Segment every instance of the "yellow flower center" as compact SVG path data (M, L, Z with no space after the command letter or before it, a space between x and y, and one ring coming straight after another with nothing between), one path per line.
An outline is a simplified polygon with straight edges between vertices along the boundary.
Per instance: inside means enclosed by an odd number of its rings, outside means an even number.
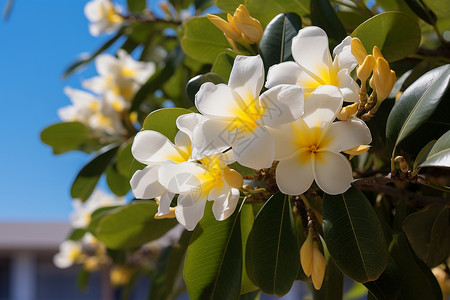
M260 119L264 111L259 105L252 95L249 93L243 100L243 104L241 104L239 108L237 108L232 112L237 116L232 122L232 126L228 129L233 130L240 126L244 125L243 128L247 130L252 131L257 127L256 121Z

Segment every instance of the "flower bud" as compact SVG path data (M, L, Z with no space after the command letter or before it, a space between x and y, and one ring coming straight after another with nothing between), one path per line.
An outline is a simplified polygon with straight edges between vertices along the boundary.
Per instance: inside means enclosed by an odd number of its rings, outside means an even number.
M326 260L321 252L318 247L318 242L314 242L313 248L312 253L313 251L313 268L311 276L314 288L318 290L321 288L323 281L325 273L326 264Z
M233 21L233 17L229 14L227 16L229 22L226 21L219 17L215 15L208 14L207 17L211 22L223 32L224 32L225 36L235 41L239 40L242 36L242 35L237 27L235 26Z
M370 149L371 146L367 145L360 145L353 148L346 150L342 151L345 153L350 155L349 159L351 160L354 156L362 154L366 152Z
M243 185L243 178L241 174L235 170L227 167L223 169L223 174L224 178L229 185L234 188L238 189L242 187Z
M95 256L91 256L87 258L86 259L84 263L84 269L89 272L97 271L98 270L100 266L99 259Z
M357 77L361 80L361 84L366 84L366 82L373 70L376 65L376 61L375 57L371 55L367 55L364 60L362 64L357 68Z
M132 270L130 267L124 266L115 265L111 270L110 273L110 280L112 285L117 286L123 286L127 284L130 280L132 274Z
M384 58L380 50L377 46L374 46L373 49L372 54L376 59L380 58Z
M367 55L367 53L361 41L357 38L352 38L351 41L351 52L358 62L359 65L363 64L364 60Z
M340 121L344 121L349 119L352 118L353 115L355 115L358 109L359 103L353 103L353 104L343 107L339 113L338 112L337 117Z
M260 41L262 37L263 31L262 27L260 23L257 19L251 17L248 11L245 6L241 4L236 10L233 17L236 26L240 31L248 42L256 44Z
M170 207L169 210L170 210L169 213L163 215L159 215L158 213L155 214L154 219L159 219L174 218L176 217L175 212L176 207Z
M391 91L395 83L396 79L395 72L391 70L387 61L384 58L380 57L376 61L376 66L374 70L374 74L370 82L371 87L376 90L377 96L377 101L381 102L382 101L387 98Z
M307 238L304 242L300 250L300 255L301 265L304 272L306 276L310 276L312 274L313 268L313 234L312 229L309 229Z

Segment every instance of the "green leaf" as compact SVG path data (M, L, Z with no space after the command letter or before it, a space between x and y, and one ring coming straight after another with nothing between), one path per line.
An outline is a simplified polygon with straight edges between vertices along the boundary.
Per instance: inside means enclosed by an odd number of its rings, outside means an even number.
M394 260L390 257L386 268L377 280L364 283L364 286L379 300L384 300L397 299L400 292L401 286L401 277L400 272Z
M85 228L74 228L71 233L67 239L70 240L76 241L81 240L87 231Z
M79 271L77 278L77 288L82 291L86 291L89 284L90 277L91 273L90 272L83 268Z
M450 129L436 141L432 146L427 154L424 162L423 162L418 166L422 167L446 167L450 168Z
M125 176L119 173L117 169L117 164L113 164L106 172L106 181L110 189L115 195L120 196L118 197L124 196L128 193L131 187L129 181L128 176Z
M281 13L295 13L303 17L309 15L310 0L267 0L263 1L257 0L216 0L216 5L224 11L233 15L236 9L240 4L244 4L249 11L251 16L259 20L263 28L277 15Z
M212 0L194 0L194 3L196 10L199 9L204 9L209 7L214 4Z
M213 84L225 83L224 80L217 74L212 72L202 75L198 75L193 78L189 80L186 86L186 92L189 98L192 102L193 103L195 103L195 96L198 91L203 83L210 82L215 83Z
M387 121L386 128L387 148L394 158L396 148L399 143L423 125L436 109L441 101L446 97L450 80L450 65L446 65L432 70L422 76L410 86L405 91L395 104L390 113Z
M449 209L446 205L440 204L432 204L420 211L409 215L405 220L403 224L403 229L412 248L418 257L427 264L431 268L436 266L443 262L450 254L450 234L449 213Z
M438 18L445 18L450 16L450 8L447 0L424 0L424 1L429 8L436 14Z
M146 130L153 130L158 132L166 136L170 140L174 143L174 138L178 131L176 124L176 119L181 115L191 113L193 112L189 110L182 108L164 108L151 112L146 118L142 127Z
M245 260L247 241L255 219L255 215L252 204L244 204L241 209L240 217L240 221L242 241L242 256L244 261L242 266L245 266ZM258 289L253 283L248 276L246 268L242 268L241 284L241 288L240 293L241 295L249 293Z
M101 149L95 157L83 167L77 175L72 185L71 190L71 194L72 198L77 198L85 201L89 198L102 174L116 155L119 147L113 144L112 144Z
M187 251L184 272L184 277L189 295L191 300L204 299L238 299L240 292L240 284L242 265L242 250L240 226L240 215L237 209L232 216L222 221L217 221L212 214L212 203L207 203L205 210L205 214L195 229L189 246Z
M420 260L416 257L410 248L406 237L403 233L395 235L392 243L389 249L390 254L395 261L402 277L400 294L398 298L399 300L422 299L432 299L439 300L443 299L441 290L436 279L429 268Z
M428 8L422 0L405 0L406 4L413 10L415 14L423 20L431 25L435 24L437 19L435 14Z
M182 62L184 58L184 54L181 49L182 48L177 47L171 52L170 52L165 61L164 67L156 71L141 87L133 98L131 106L130 111L134 111L138 110L141 104L145 101L148 96L160 88L175 72L177 68Z
M40 135L42 142L52 147L55 154L69 151L78 149L83 143L89 139L89 129L83 124L79 122L62 122L47 127L42 131Z
M131 152L132 141L129 141L128 143L122 144L118 152L117 157L116 164L117 170L121 175L126 176L128 177L133 160L134 159Z
M433 140L423 147L417 156L413 164L413 170L416 171L420 164L424 162L426 159L431 149L436 142L436 140Z
M301 18L297 14L291 13L279 14L268 24L264 31L260 44L260 49L266 73L270 66L286 61L293 61L292 53L291 52L292 38L296 36L301 28L302 24Z
M325 194L323 200L323 224L324 238L330 254L343 273L354 280L361 282L376 280L384 270L388 261L387 247L381 224L374 210L364 194L353 186L343 194L337 195L331 195Z
M386 12L377 15L367 20L356 28L351 35L353 37L359 37L368 53L372 53L373 47L376 46L380 49L387 61L392 62L404 58L415 51L419 45L421 38L421 32L417 21L411 17L401 12Z
M86 58L82 58L75 62L66 69L62 77L64 79L83 66L89 63L93 60L100 54L112 46L118 39L122 37L126 28L127 27L122 27L115 35L97 50L91 55Z
M300 264L299 257L299 247L297 239L294 220L289 196L277 192L267 201L256 216L253 226L248 238L246 253L246 266L248 274L255 284L261 288L264 293L281 296L289 292L298 272Z
M226 50L218 55L212 66L211 71L212 72L218 74L224 81L228 82L229 78L234 62L235 57L238 56L234 52L230 50Z
M141 13L146 7L146 0L127 0L127 2L128 8L131 13Z
M240 295L239 300L259 300L261 295L260 291L258 290L254 291L249 293L243 294Z
M127 205L122 206L106 212L97 222L97 226L92 231L93 235L106 245L110 249L122 249L138 247L145 243L159 238L178 223L175 219L154 219L154 216L157 212L158 206L154 201L140 200L136 200Z
M330 4L329 0L315 0L311 2L311 18L312 24L321 27L327 34L330 41L330 45L332 49L340 43L347 35L344 27L337 16L335 11Z
M222 31L220 30L205 17L194 17L183 24L184 28L184 35L181 41L181 45L185 53L189 56L203 63L213 63L218 55L230 46Z

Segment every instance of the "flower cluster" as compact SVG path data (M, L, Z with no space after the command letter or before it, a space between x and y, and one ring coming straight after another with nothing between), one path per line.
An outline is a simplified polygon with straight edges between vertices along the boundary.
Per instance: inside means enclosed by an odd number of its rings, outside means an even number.
M228 84L214 84L209 82L202 84L195 98L195 106L199 112L180 116L177 121L179 131L173 143L165 136L155 131L144 130L136 135L131 151L137 160L147 165L143 170L136 172L131 181L132 190L137 198L156 198L159 203L157 218L174 217L189 230L193 230L203 216L206 200L213 201L213 211L217 220L222 220L231 215L237 205L243 181L242 175L227 166L233 162L255 170L270 168L275 163L275 178L278 189L286 195L299 195L305 193L314 183L327 194L343 194L350 186L352 179L352 169L348 159L343 153L354 155L366 152L371 141L371 133L365 123L355 116L355 109L343 108L343 102L356 102L356 109L359 101L359 86L349 74L358 64L351 51L351 40L349 36L334 49L334 61L329 53L327 36L323 30L317 27L308 27L299 31L292 44L292 51L295 62L284 62L270 68L265 82L264 66L260 56L236 56ZM175 207L172 203L175 194L179 194ZM261 93L264 83L267 90Z
M98 137L109 136L115 137L125 135L126 129L123 124L130 123L135 119L134 115L129 113L131 102L136 92L155 71L155 66L153 62L144 62L136 61L122 49L118 51L117 57L107 54L102 54L97 57L95 61L96 68L99 75L82 82L82 86L89 92L68 87L65 88L65 92L71 100L72 105L64 107L58 110L58 115L65 122L76 121L80 122L91 128Z
M117 30L121 26L124 21L123 17L119 14L122 12L122 8L118 5L114 5L110 0L92 0L85 5L84 12L86 16L91 23L89 26L89 31L93 36L97 36L106 33L111 33Z

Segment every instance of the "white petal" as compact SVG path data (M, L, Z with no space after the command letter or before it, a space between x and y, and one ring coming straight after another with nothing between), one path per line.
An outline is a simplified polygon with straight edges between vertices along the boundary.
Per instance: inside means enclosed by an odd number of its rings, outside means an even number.
M295 142L297 134L295 130L296 126L295 126L298 121L289 124L285 124L275 128L269 128L269 131L274 141L275 147L274 160L281 160L285 159L290 156L299 149Z
M360 89L358 85L349 74L347 70L340 70L337 76L338 85L339 89L343 96L343 100L346 102L359 102L359 93Z
M201 86L195 97L195 104L200 113L208 117L217 118L233 119L236 118L236 112L241 110L246 107L245 104L238 93L225 84L220 84L216 85L210 82L208 82L201 85Z
M264 83L264 68L262 59L259 55L255 56L243 56L239 55L235 58L233 67L230 76L228 85L238 93L245 101L250 94L253 99L258 99L259 95Z
M175 145L168 140L164 135L158 132L149 130L145 130L138 133L135 137L132 146L131 150L133 155L135 159L142 163L148 164L162 162L162 161L171 160L177 162L181 162L187 160L182 155L177 149Z
M53 262L56 267L63 269L67 268L73 265L73 261L72 261L66 256L62 253L58 253L53 256Z
M225 195L226 196L230 190L230 187L224 181L220 182L216 181L216 184L209 192L207 199L211 201L214 201L219 198Z
M84 8L84 13L87 19L91 22L96 22L101 20L103 16L100 12L101 8L101 4L96 1L91 1L87 3L86 4Z
M270 89L263 93L260 98L260 105L263 109L263 113L260 120L267 126L275 126L287 123L292 122L301 117L304 111L304 102L303 91L301 87L293 85L279 85Z
M188 135L191 140L193 139L193 132L195 127L202 122L207 120L207 118L200 114L196 113L190 113L188 114L184 114L179 116L176 121L177 128L181 131Z
M297 84L298 79L302 71L300 67L296 62L288 61L289 62L278 63L280 64L273 65L269 68L267 76L266 85L265 83L266 88L271 88L277 85L284 84L293 84L293 85Z
M88 79L84 80L82 83L82 87L93 92L97 94L101 94L105 91L107 90L106 84L105 82L105 78L100 76L95 76L95 77Z
M176 163L168 161L161 165L158 171L159 182L169 191L173 193L190 193L193 199L203 197L202 184L211 179L207 170L200 164L192 162Z
M326 145L325 147L337 152L350 149L357 146L370 144L372 140L370 131L366 124L360 119L355 118L350 120L344 121L340 121L332 123L329 128L323 140L329 140L332 142Z
M302 152L295 155L288 159L280 161L276 169L276 179L277 185L282 193L290 195L298 195L303 193L307 191L310 187L314 180L314 176L312 168L312 164L309 152Z
M351 186L352 176L352 169L349 161L341 154L330 151L327 151L316 153L314 165L314 175L317 185L326 193L333 195L344 193Z
M315 74L318 78L323 78L328 82L327 77L329 77L330 67L332 67L332 61L328 45L328 38L324 30L315 26L309 26L300 30L297 36L292 39L292 54L296 62L308 72Z
M154 166L148 166L141 170L136 171L130 181L131 188L133 193L136 198L143 199L149 199L157 197L162 195L166 191L164 187L159 183L158 178L158 170L159 166L158 165Z
M244 129L243 131L240 126L237 130L235 138L232 142L232 146L235 159L242 165L251 168L258 170L263 168L267 168L271 166L274 159L274 141L268 130L262 126L258 126L252 131Z
M344 69L349 71L350 73L357 65L357 61L356 59L351 52L351 38L352 37L348 36L338 45L337 45L333 51L334 60L333 62L336 71L342 70Z
M230 189L228 193L224 194L220 197L215 199L212 207L214 215L216 219L216 220L221 221L226 219L231 215L232 215L235 209L239 199L239 190L233 188L231 189Z
M180 195L178 199L178 204L175 210L175 214L178 221L180 223L188 230L190 231L194 230L196 226L200 220L203 216L206 203L206 199L201 200L203 201L194 202L190 205L185 206L184 203L188 203L192 202L189 193L185 195Z
M333 121L340 110L342 106L342 96L340 92L337 87L329 85L324 85L317 88L305 102L305 111L302 119L308 123L309 127L322 127L326 124Z
M175 194L166 191L159 197L158 198L159 202L158 213L159 216L165 215L170 213L170 205L172 201Z
M228 129L231 125L230 121L219 120L215 119L208 119L195 127L193 134L193 143L192 158L197 159L207 156L219 153L225 150L230 147L230 134Z
M189 157L191 153L191 140L189 136L185 133L181 131L178 131L174 139L174 140L176 147L177 147L185 153L186 157Z
M109 54L103 53L105 54L100 54L95 60L95 64L97 72L102 76L110 76L114 74L118 71L119 67L117 58Z

